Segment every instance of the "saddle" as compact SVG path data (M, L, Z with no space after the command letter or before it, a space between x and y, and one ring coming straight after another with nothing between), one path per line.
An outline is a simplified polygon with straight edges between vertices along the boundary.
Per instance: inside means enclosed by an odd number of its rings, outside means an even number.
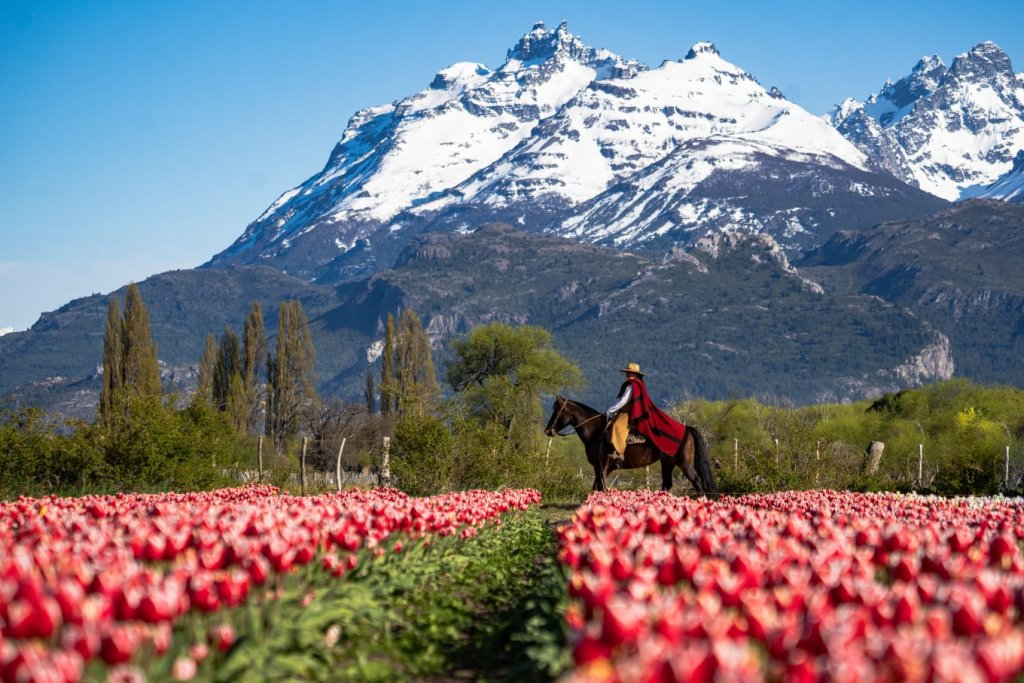
M638 432L631 431L627 434L626 443L628 445L642 444L647 443L647 438Z

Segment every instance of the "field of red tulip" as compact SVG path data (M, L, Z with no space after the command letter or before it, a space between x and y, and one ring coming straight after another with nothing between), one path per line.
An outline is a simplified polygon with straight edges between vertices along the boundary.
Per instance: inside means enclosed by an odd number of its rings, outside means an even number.
M74 681L99 676L117 680L142 680L147 669L180 680L191 680L206 657L231 649L238 636L234 620L217 616L236 613L246 605L265 604L283 594L283 578L308 570L322 579L343 579L363 563L443 542L458 543L475 537L482 528L501 524L501 515L537 504L541 495L533 490L491 492L471 491L416 499L389 488L306 497L283 495L270 486L253 486L204 493L29 499L0 504L0 678L4 681ZM304 586L303 606L313 601L314 592ZM153 660L174 659L155 669ZM173 642L184 633L192 642Z
M1018 502L925 498L886 494L793 492L717 501L687 499L646 492L624 491L592 495L559 533L559 559L569 573L569 615L576 669L567 679L573 681L878 681L1000 681L1017 679L1024 670L1024 565L1019 544L1024 537L1024 507Z

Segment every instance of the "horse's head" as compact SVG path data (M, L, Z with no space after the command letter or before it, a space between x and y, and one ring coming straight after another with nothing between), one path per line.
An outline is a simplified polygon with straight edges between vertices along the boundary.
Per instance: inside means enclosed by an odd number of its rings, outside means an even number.
M556 436L562 429L571 424L572 415L567 405L568 401L560 395L556 395L552 409L551 415L544 430L545 434L550 437Z

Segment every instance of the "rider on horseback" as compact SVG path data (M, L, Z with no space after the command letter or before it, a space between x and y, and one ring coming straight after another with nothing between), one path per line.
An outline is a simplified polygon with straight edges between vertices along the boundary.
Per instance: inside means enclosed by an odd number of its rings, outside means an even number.
M644 374L637 363L630 363L620 371L626 374L626 380L620 388L617 402L605 412L610 420L611 440L614 452L610 457L623 458L630 430L643 436L658 450L667 455L672 456L678 451L686 432L686 426L676 421L659 409L650 398L643 380Z

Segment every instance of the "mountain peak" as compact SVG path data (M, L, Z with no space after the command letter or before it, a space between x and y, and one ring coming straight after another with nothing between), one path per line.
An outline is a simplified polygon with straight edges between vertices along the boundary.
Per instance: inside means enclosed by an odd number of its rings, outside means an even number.
M507 51L507 60L532 61L543 61L557 54L572 57L576 57L588 49L579 37L569 32L566 21L562 21L556 29L548 29L543 21L538 21L533 26L531 31L524 35L512 49Z
M952 76L973 79L990 79L1002 74L1009 78L1011 82L1015 79L1010 59L1004 50L991 41L985 41L973 47L969 52L957 56L954 60L949 71Z
M702 41L694 44L683 59L688 60L694 59L701 55L711 55L720 56L720 53L712 42Z
M926 73L945 66L945 65L941 58L937 55L923 55L912 70L912 73Z

